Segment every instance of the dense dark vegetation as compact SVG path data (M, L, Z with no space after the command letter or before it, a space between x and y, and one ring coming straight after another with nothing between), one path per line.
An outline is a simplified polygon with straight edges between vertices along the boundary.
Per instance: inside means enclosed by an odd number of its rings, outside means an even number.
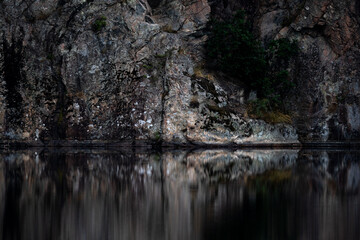
M244 12L240 10L231 20L223 22L213 20L210 24L211 34L206 46L207 52L209 59L214 60L217 68L235 79L240 83L244 83L252 89L256 91L258 99L252 103L253 109L259 116L263 113L281 109L282 107L282 100L294 85L291 81L287 69L290 61L296 54L298 50L296 41L291 41L288 39L280 39L274 40L269 43L265 47L258 41L250 30L250 27L245 18Z

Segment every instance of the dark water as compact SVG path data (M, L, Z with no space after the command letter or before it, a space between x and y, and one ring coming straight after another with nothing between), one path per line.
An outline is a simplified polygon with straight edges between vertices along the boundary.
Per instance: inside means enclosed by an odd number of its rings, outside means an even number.
M43 150L0 152L0 239L160 239L360 239L360 152L335 150L237 150L171 151L160 153L137 150L66 150Z

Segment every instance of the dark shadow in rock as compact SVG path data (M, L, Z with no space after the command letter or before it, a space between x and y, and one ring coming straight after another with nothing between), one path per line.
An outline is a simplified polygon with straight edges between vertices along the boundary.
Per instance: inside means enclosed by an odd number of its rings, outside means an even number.
M161 4L163 0L148 0L148 3L152 9L156 8Z
M22 61L22 39L16 39L12 38L12 43L8 43L6 39L3 40L4 61L3 70L4 74L4 78L6 85L6 94L5 94L8 110L6 113L6 122L12 125L16 126L20 125L23 112L22 105L23 100L21 95L19 91L20 84L26 81L25 80L22 71L23 64Z

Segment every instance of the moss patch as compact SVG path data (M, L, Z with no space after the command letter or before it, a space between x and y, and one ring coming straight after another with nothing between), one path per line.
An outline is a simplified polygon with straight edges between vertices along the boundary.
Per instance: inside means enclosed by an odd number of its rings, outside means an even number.
M250 117L255 119L259 119L263 120L268 123L274 124L281 123L292 124L292 119L290 115L285 114L278 111L274 111L276 112L268 112L264 113L261 115L257 115L249 114Z
M213 80L215 79L214 76L206 72L206 71L203 66L199 65L194 67L194 72L193 77L199 79L204 78L209 80Z
M163 32L172 33L177 33L178 31L173 29L171 25L168 24L163 26L162 25L161 29Z
M282 112L278 110L272 110L272 109L267 99L258 99L260 100L252 101L248 106L247 111L247 115L251 118L257 119L261 119L268 123L274 124L279 123L283 123L292 124L292 120L291 116Z
M104 27L105 29L106 23L106 17L102 16L98 18L97 18L92 25L92 29L94 32L98 32L102 30Z
M159 131L156 131L153 136L154 140L158 142L162 139L161 134Z
M144 68L148 70L152 70L154 67L151 65L144 64L143 67Z

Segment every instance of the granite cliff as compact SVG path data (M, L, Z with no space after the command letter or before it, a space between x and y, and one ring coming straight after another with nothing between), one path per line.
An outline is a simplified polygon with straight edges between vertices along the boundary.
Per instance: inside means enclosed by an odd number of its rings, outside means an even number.
M168 143L191 144L294 143L310 141L331 141L358 140L360 128L359 81L359 15L360 7L358 1L312 0L255 1L215 0L72 0L26 1L0 0L0 139L40 144L61 140L122 141L133 140ZM273 39L285 37L298 41L300 52L288 69L291 77L296 86L285 100L287 110L291 113L292 123L267 123L262 120L250 118L246 111L250 92L246 87L232 84L225 75L207 68L204 45L208 37L207 24L211 18L227 19L239 9L245 10L255 33L264 44Z

